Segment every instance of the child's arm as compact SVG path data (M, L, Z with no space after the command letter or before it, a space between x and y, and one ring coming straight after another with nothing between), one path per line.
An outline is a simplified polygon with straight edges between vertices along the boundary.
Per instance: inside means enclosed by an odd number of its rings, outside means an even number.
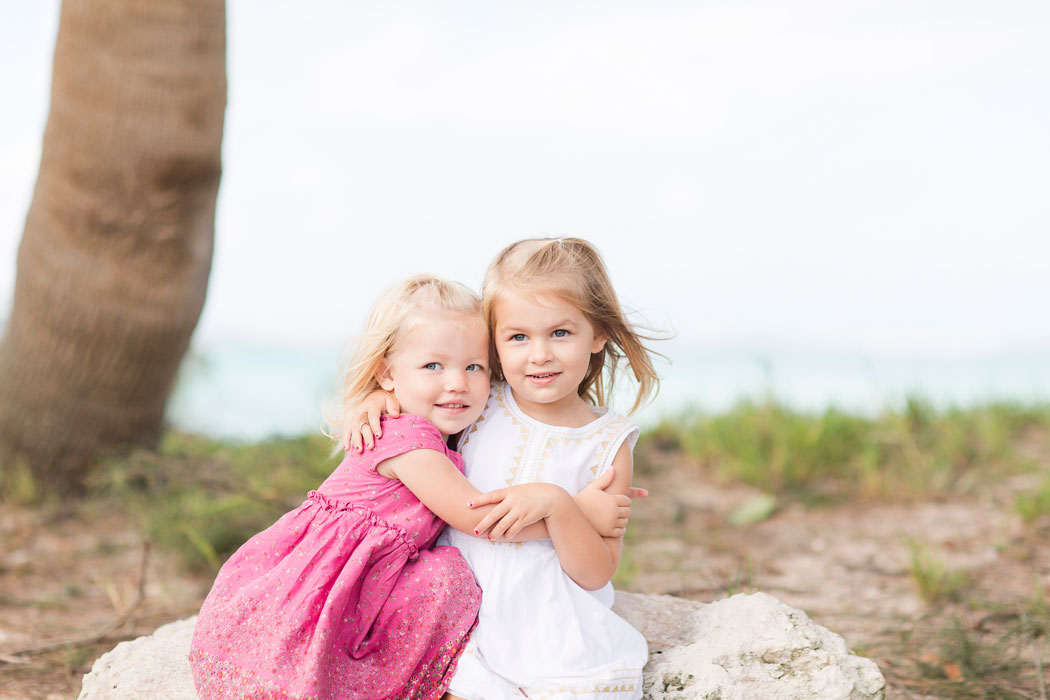
M649 492L641 488L632 488L624 495L607 491L613 476L607 472L589 484L573 497L593 528L600 534L607 537L622 537L627 530L627 519L631 514L631 499L647 496ZM343 441L342 449L358 452L376 447L376 438L382 437L380 416L396 417L400 415L400 406L394 395L382 390L375 390L357 407L360 423ZM539 539L547 537L547 526L542 520L523 535L520 527L510 527L510 522L490 533L490 539L504 539L508 542L525 542L529 539ZM484 504L496 504L498 500L489 500ZM478 528L483 535L487 530ZM496 521L489 521L494 526Z
M633 487L624 495L608 492L615 478L615 470L610 468L591 482L573 498L577 506L597 533L604 537L620 537L625 534L627 523L631 513L631 498L648 496L647 490ZM479 527L488 527L489 523L493 523L488 530L490 540L523 541L517 536L521 528L505 518L498 523L492 522L499 514L495 514L483 525L479 522ZM499 503L503 499L505 490L496 490L483 495L480 500L473 502L473 507Z
M633 474L633 455L631 445L625 440L620 446L612 461L610 469L615 471L613 482L605 491L622 495L626 494L633 498L638 496L638 492L644 492L639 495L648 495L647 490L630 487ZM618 566L622 551L622 535L614 537L604 537L603 539L612 559L612 570L607 578L611 579Z
M626 526L631 510L631 499L648 496L648 492L642 488L629 488L625 495L608 491L615 469L610 469L574 496L577 505L584 514L592 527L603 537L622 537L626 531ZM376 389L358 407L360 423L344 440L343 448L360 453L365 449L374 449L375 439L381 436L381 415L399 416L399 403L392 393ZM549 537L545 522L541 519L530 527L528 532L522 532L525 522L514 528L509 521L490 520L485 526L476 528L482 536L493 525L500 525L489 535L492 540L525 541ZM498 503L498 498L492 498L483 504L493 504ZM482 504L474 503L475 508ZM483 516L485 511L477 514Z
M602 537L595 531L568 493L556 486L560 493L547 494L545 522L562 570L579 585L587 590L595 590L602 587L610 579L615 568L612 556ZM498 498L498 503L479 524L479 529L492 519L498 519L502 522L510 521L509 513L528 509L519 502L532 497L529 490L552 486L541 482L533 482L504 489L499 489L485 494L484 499Z
M562 569L580 586L589 590L595 590L605 585L615 572L620 558L622 543L621 536L603 537L597 533L571 496L563 491L564 497L556 494L550 496L550 513L545 519L548 532L554 544ZM526 484L516 487L492 491L480 498L479 503L499 503L476 525L479 529L491 526L494 535L502 525L496 524L508 522L507 513L520 511L524 508L518 501L528 495L524 492L512 492L513 488L541 486L545 484ZM630 446L625 441L615 455L611 467L614 472L612 483L605 491L626 497L631 479L633 461Z
M576 497L581 509L598 532L607 536L621 536L625 531L627 518L630 514L630 499L620 496L614 497L601 491L612 482L603 475L601 479L595 480ZM378 390L373 392L357 407L361 424L348 435L343 444L344 450L352 449L359 453L366 449L374 449L375 439L381 436L380 416L385 415L396 417L399 413L399 404L393 394ZM472 527L469 531L451 523L453 527L469 534L487 535L492 539L502 539L506 541L527 541L549 537L542 515L535 523L519 516L514 521L498 522L493 519L484 528ZM631 489L630 498L648 495L644 489ZM499 525L498 536L486 532L492 524ZM478 519L484 516L491 508L475 511ZM492 499L486 504L494 504L498 500ZM477 508L481 503L473 503L472 507Z
M626 532L627 523L631 513L632 499L649 496L648 491L643 488L631 487L625 496L610 490L616 475L615 468L611 467L589 483L586 487L573 496L577 505L597 532L604 537L622 537Z
M473 506L483 496L463 475L446 456L433 449L416 449L379 462L377 470L382 476L399 480L407 487L436 515L452 527L472 536L487 537L487 530L493 524L499 524L504 516L516 525L521 525L516 541L540 539L549 536L543 521L550 509L549 502L557 496L557 492L565 493L561 488L550 484L543 484L544 489L530 489L528 494L518 494L511 508L502 508L500 517L494 518L483 528L478 524L495 506ZM512 487L507 491L514 491L520 487ZM505 530L508 525L503 525L501 531Z

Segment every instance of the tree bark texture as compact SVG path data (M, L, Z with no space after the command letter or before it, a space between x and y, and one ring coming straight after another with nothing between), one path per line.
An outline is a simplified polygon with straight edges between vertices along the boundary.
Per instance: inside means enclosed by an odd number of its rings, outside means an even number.
M39 173L18 254L13 306L0 350L0 471L23 459L46 489L75 491L96 459L132 446L156 442L161 430L165 403L203 306L211 264L226 90L226 25L224 0L64 0L54 58L50 111L44 136Z

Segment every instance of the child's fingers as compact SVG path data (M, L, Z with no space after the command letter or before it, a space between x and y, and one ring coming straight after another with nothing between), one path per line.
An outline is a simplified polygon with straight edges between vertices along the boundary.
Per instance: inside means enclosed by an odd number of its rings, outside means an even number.
M603 490L611 485L615 476L615 469L610 468L597 477L592 484L598 489Z
M510 537L510 532L514 529L515 525L523 520L525 516L518 510L508 507L505 513L498 522L494 524L490 531L489 536L490 540L504 540Z
M508 516L500 519L500 521L493 526L489 534L490 540L502 540L511 537L510 532L519 519L508 513Z
M510 540L517 536L525 526L527 524L521 519L517 519L511 526L507 528L504 534L504 539Z
M394 417L399 416L399 403L393 395L388 393L385 398L385 411L389 416Z
M508 540L512 539L520 532L524 525L520 520L516 520L511 526L506 529L503 535L503 539Z
M488 540L497 541L502 538L506 528L503 524L503 519L493 525L488 534Z
M633 499L634 498L643 498L649 496L648 490L643 488L637 487L631 487L628 491L628 497Z
M380 413L378 409L369 408L367 419L367 426L372 434L376 437L381 437L382 433L381 428ZM366 426L366 422L362 422L362 427Z
M526 517L520 517L512 527L508 529L505 535L506 539L512 539L516 537L527 527L533 523L543 519L530 519Z
M497 489L483 494L471 501L468 505L469 507L473 508L485 505L500 503L506 498L506 489Z
M374 449L375 443L375 435L371 426L367 423L362 423L360 427L360 431L362 438L365 447L370 450Z
M492 537L491 528L498 523L510 509L503 503L499 503L489 511L475 527L474 534L478 535L489 532L490 540Z
M363 429L366 423L362 421L356 428L350 430L346 441L352 451L356 453L361 453L364 442L363 435Z

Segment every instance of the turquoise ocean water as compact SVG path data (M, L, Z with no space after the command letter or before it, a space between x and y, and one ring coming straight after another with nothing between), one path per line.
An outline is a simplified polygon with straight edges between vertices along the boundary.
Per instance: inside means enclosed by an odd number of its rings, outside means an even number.
M642 427L654 424L662 417L692 408L710 412L724 411L741 400L773 397L798 409L818 411L831 405L858 413L873 414L887 407L900 406L909 395L921 396L938 406L967 405L991 400L1050 401L1050 354L1033 352L951 359L932 357L880 357L794 352L727 351L672 346L666 350L671 362L657 364L663 379L657 399L633 417ZM340 349L309 349L227 343L192 352L184 362L167 414L173 428L224 438L256 440L272 436L318 432L322 424L322 405L332 397ZM614 407L624 412L631 406L630 386L625 384L614 399Z

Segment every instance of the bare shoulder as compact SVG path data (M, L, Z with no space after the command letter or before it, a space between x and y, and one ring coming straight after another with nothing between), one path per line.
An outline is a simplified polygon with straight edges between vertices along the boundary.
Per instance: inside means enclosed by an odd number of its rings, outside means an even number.
M404 473L411 471L427 470L442 467L452 464L451 460L442 452L429 448L417 448L388 458L378 463L376 470L382 476L393 479L401 480Z
M608 491L616 493L626 494L633 477L633 455L631 445L625 440L620 445L611 462L611 467L615 472L612 484L608 487Z
M613 458L612 462L613 466L618 468L622 465L627 465L629 468L633 463L633 450L628 440L623 440Z

